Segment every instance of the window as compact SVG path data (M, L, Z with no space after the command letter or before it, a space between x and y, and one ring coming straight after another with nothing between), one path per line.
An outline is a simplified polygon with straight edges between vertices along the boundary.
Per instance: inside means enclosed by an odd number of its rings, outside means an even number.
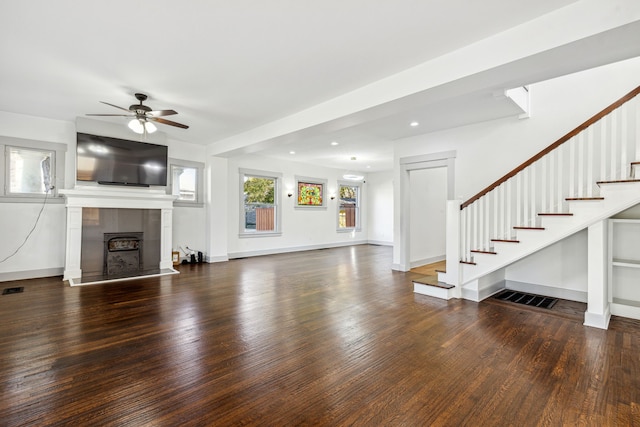
M203 206L203 179L204 163L194 162L184 160L170 159L170 185L168 189L172 195L177 196L173 206Z
M8 194L45 194L50 190L51 184L51 167L55 154L51 151L7 146L8 170L9 170L8 181L9 185Z
M297 191L295 209L317 209L326 210L326 198L325 193L327 186L327 179L322 179L305 177L295 176Z
M338 223L338 231L360 231L360 184L346 183L339 183L339 200Z
M243 168L240 172L240 197L241 201L240 218L240 235L245 237L260 236L267 236L280 235L279 191L281 175L269 172L245 170Z
M13 201L18 200L27 201L31 199L40 199L46 195L57 196L57 187L64 187L64 158L67 145L40 141L23 140L18 138L0 137L1 154L4 171L0 177L0 182L2 190L1 196L5 201L9 200Z

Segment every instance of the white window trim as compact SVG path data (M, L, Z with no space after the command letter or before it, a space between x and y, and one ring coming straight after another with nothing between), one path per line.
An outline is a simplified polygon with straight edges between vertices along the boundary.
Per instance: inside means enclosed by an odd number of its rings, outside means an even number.
M257 170L251 169L239 168L239 189L238 193L239 199L239 238L269 237L276 237L282 235L281 226L282 218L280 190L282 186L282 173ZM275 179L274 200L276 215L275 231L253 231L247 232L244 227L245 223L244 210L244 201L243 197L244 191L244 176L247 175L255 177Z
M65 160L67 149L67 144L10 137L0 136L0 163L2 166L2 173L0 173L0 202L11 202L40 203L46 197L50 202L57 203L64 203L64 198L58 192L58 190L64 188L65 168ZM9 193L8 186L8 177L9 171L7 153L7 147L14 147L27 149L46 150L55 153L55 157L53 161L51 185L55 187L47 194L19 194Z
M336 198L338 202L337 206L336 217L336 231L339 233L362 232L361 221L362 199L362 182L360 181L338 180L337 184L338 184L337 194ZM339 227L340 207L340 186L344 186L357 187L357 200L356 223L356 227L342 228Z
M204 207L204 171L205 165L204 163L173 158L168 158L168 179L167 194L173 194L173 179L172 166L194 168L197 170L196 175L196 201L175 200L173 204L176 207Z
M299 176L295 175L295 192L294 209L307 210L327 210L328 187L327 183L329 183L327 179L314 178L310 177ZM298 205L299 189L299 182L315 184L323 184L323 201L321 206L312 206Z

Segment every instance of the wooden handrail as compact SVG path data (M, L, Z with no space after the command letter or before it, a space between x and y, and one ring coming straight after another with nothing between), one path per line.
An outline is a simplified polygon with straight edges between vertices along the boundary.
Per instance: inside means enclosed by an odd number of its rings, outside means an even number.
M559 139L555 142L532 157L507 174L490 185L469 199L461 204L461 210L468 206L514 176L564 143L579 133L624 104L639 94L640 94L640 85L633 90L598 113Z

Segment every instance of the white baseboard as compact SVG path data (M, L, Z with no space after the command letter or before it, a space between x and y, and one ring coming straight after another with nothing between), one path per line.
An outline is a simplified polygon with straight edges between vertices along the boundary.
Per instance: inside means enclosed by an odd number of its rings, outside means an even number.
M30 279L48 277L58 276L62 276L64 270L63 266L58 268L54 268L35 270L29 270L16 272L0 273L0 282L1 282Z
M594 327L602 329L608 329L608 325L611 317L611 313L608 308L604 314L599 314L595 313L585 312L585 319L583 324L586 326Z
M410 268L404 268L406 267L398 263L393 263L391 268L395 271L406 272L410 270Z
M502 290L505 286L505 280L501 280L481 289L477 289L473 287L462 287L461 292L461 298L469 300L479 302L497 293Z
M374 240L368 240L367 243L372 245L387 246L393 246L393 242Z
M412 268L430 264L446 260L446 255L443 254L443 255L427 258L413 261L412 260L410 264Z
M280 248L242 252L228 253L228 259L242 258L249 257L268 255L287 253L305 251L350 246L368 244L368 241L364 240L360 241L354 241L325 244L312 245L292 247Z
M229 257L227 256L206 256L205 259L206 262L209 263L225 262L229 260Z
M515 281L505 280L505 287L512 290L558 298L585 303L587 302L587 292L556 287L547 286Z

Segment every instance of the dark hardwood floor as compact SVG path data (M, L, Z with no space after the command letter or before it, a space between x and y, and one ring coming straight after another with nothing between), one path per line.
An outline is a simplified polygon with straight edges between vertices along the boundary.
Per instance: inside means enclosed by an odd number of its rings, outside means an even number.
M2 283L3 287L24 286L24 293L0 296L0 426L219 426L252 425L376 426L383 425L421 426L640 425L640 323L614 317L608 331L584 327L580 320L515 305L457 300L445 301L412 293L411 274L391 271L391 247L358 246L235 260L226 263L180 266L180 275L70 288L57 278Z

